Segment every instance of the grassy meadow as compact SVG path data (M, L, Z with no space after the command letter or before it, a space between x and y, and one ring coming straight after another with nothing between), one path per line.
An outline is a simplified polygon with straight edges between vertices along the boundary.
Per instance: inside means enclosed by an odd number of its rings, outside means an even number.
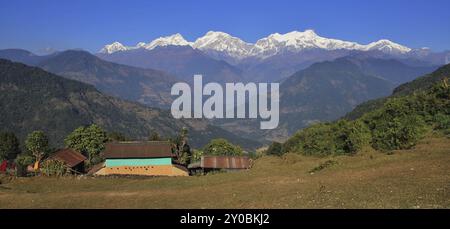
M265 156L254 161L253 168L244 172L211 174L203 176L180 177L128 178L98 177L35 177L19 178L1 177L0 192L0 208L450 208L450 139L442 137L429 137L419 142L417 146L409 150L400 150L387 153L378 152L372 149L366 149L353 156L306 157L295 154L287 154L282 157Z

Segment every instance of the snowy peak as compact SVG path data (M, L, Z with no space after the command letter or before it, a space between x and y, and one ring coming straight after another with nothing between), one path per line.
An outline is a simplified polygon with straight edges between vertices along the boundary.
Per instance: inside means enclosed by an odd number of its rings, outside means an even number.
M182 35L178 33L173 35L164 37L160 37L156 39L145 45L140 46L143 47L146 49L150 50L155 48L159 46L167 46L171 45L176 46L186 46L191 45L191 43L184 39Z
M100 51L100 53L109 54L111 54L115 52L123 51L127 51L137 49L144 49L151 50L159 46L167 46L171 45L176 46L190 46L193 44L192 43L185 40L181 34L178 33L173 35L162 37L160 37L154 40L149 43L141 42L137 43L136 46L130 46L132 47L122 45L121 43L117 42L111 43L113 44L105 45Z
M389 40L383 39L380 40L375 42L373 42L365 46L365 49L368 50L378 50L386 53L395 54L403 54L411 51L411 49L407 47L393 42Z
M325 38L318 35L312 30L305 30L304 32L294 31L284 34L275 33L268 36L257 41L253 50L252 49L252 54L255 55L265 57L273 55L285 51L298 52L305 49L323 49L330 50L345 49L352 50L357 49L361 49L364 47L358 43L345 41L334 39Z
M222 32L212 31L208 31L204 36L199 38L193 43L192 47L204 51L209 51L223 52L224 54L234 58L241 59L248 56L249 52L252 47L252 44L244 42L244 41L236 37L234 37L226 33Z
M129 49L120 43L118 42L113 42L112 44L106 45L100 50L100 53L110 54L116 52L121 51L125 51Z
M223 32L217 31L209 31L203 36L195 40L195 42L190 42L184 39L182 35L178 33L170 36L160 37L148 43L140 42L136 46L128 47L116 42L105 46L99 52L109 54L116 52L137 49L144 49L151 50L160 46L190 46L205 52L218 58L231 58L236 60L240 60L248 57L265 58L285 52L290 52L297 53L303 50L313 49L332 50L353 50L368 51L377 50L389 54L395 55L408 53L413 50L409 48L391 41L384 39L364 45L354 42L322 37L313 30L307 30L303 31L294 31L283 34L275 33L258 40L255 44L248 43L239 38Z

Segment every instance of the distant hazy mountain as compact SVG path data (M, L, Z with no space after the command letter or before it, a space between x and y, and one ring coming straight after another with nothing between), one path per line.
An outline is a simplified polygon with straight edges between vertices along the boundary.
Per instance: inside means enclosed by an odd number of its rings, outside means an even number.
M50 72L72 79L87 83L93 85L102 92L125 99L142 103L154 107L169 107L172 100L170 93L170 88L176 81L175 77L161 71L133 67L109 62L101 59L85 51L68 50L57 54L40 62L38 66Z
M441 81L445 78L450 79L450 64L447 64L430 73L415 79L415 80L402 84L394 89L392 94L388 97L385 97L365 102L359 105L353 110L347 114L346 114L345 118L351 119L355 119L360 117L366 113L382 107L389 97L390 98L400 96L410 95L418 91L423 91L428 89L436 83Z
M243 69L243 74L246 80L246 81L267 82L280 82L298 71L306 68L315 63L326 61L330 61L350 54L351 50L334 50L312 49L307 49L297 52L292 52L288 51L262 59L258 58L248 58L240 62L237 66Z
M293 74L280 85L281 98L280 96L280 124L278 129L271 132L270 135L279 137L286 133L289 135L300 129L318 121L322 121L333 120L342 116L362 102L390 94L394 84L378 76L369 74L354 61L348 58L340 58L334 61L328 61L314 64L306 69Z
M347 56L342 58L350 61L356 65L366 74L375 76L386 80L397 86L398 85L407 82L411 81L418 77L436 70L440 66L431 66L427 65L423 66L412 66L407 64L403 61L397 59L375 58L370 54L366 53L356 53L356 54Z
M11 60L11 61L23 63L31 66L35 66L48 57L49 56L44 56L36 55L33 53L26 50L20 49L3 49L5 50L0 50L0 58Z
M0 58L8 59L14 61L23 63L32 66L37 66L56 74L93 85L102 92L125 99L142 103L153 107L168 108L172 100L170 93L171 86L177 81L176 78L164 72L156 70L138 68L114 63L103 60L85 51L75 50L71 50L55 53L51 55L39 56L27 51L18 49L12 50L0 50Z
M172 46L179 48L186 48L190 47L203 53L207 56L218 60L222 60L238 67L241 71L237 70L233 71L241 81L280 81L298 71L318 62L334 59L356 53L364 53L375 58L397 59L409 65L420 66L434 66L448 63L450 59L450 52L435 53L425 48L413 49L386 39L382 39L365 45L354 42L322 37L310 29L302 32L294 31L284 34L274 33L258 40L254 43L248 43L239 38L223 32L211 31L192 42L187 41L179 34L158 38L148 43L141 42L134 46L125 46L118 42L106 45L100 51L99 56L105 59L135 66L156 68L176 74L192 74L193 70L185 70L193 66L200 67L204 61L196 58L190 59L189 64L180 62L177 58L173 60L164 58L158 62L159 56L173 55L175 49L158 49L158 56L151 58L143 54L144 50L152 52L158 48ZM207 75L216 73L218 71L207 71ZM194 71L206 71L200 68ZM219 78L224 77L221 73ZM169 68L176 69L171 71Z
M315 122L333 120L341 117L361 103L371 99L379 98L390 94L393 88L397 85L434 70L434 67L412 67L396 60L379 59L360 55L354 55L314 64L307 68L292 75L282 82L280 86L280 123L277 129L266 131L255 131L258 127L257 122L237 120L221 120L216 123L228 130L241 135L274 140L281 140L298 130Z
M64 138L77 127L94 123L98 124L107 130L120 132L129 137L140 139L146 139L151 131L155 131L164 136L173 136L183 127L188 127L191 144L195 147L200 147L213 138L222 137L248 148L255 148L258 143L237 136L220 128L213 126L202 120L179 120L173 119L168 111L146 107L133 102L129 102L103 94L90 85L61 77L45 71L39 68L31 67L22 64L0 59L0 118L0 131L11 131L17 134L22 141L29 132L36 130L43 130L48 134L54 146L61 146Z
M204 53L187 45L166 45L162 46L157 46L151 49L140 48L123 51L114 52L110 54L99 53L98 56L105 60L113 62L137 67L158 69L173 74L183 81L192 81L194 74L202 74L204 81L225 82L237 82L241 81L241 70L224 61L214 59L208 56Z

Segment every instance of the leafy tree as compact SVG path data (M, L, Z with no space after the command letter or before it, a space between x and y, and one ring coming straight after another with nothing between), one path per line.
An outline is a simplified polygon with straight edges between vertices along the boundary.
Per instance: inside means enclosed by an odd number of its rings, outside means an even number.
M44 156L48 153L49 147L49 141L46 135L41 131L34 131L28 135L26 139L25 144L26 148L32 153L35 158L35 162L39 164L39 163Z
M201 158L203 155L204 154L202 150L193 150L192 153L191 161L197 161L201 160Z
M223 155L232 156L239 156L243 155L243 153L242 149L238 146L234 145L230 143L225 139L221 138L217 139L213 139L204 147L203 151L205 155L214 155L219 156Z
M27 166L33 163L34 161L34 157L30 155L25 153L22 153L18 155L15 160L14 160L17 165L20 165Z
M34 157L24 153L22 153L18 155L15 160L16 168L16 175L19 176L26 176L27 166L32 164L33 163L34 163Z
M14 133L10 132L1 132L0 135L0 161L5 160L11 160L15 158L20 153L20 149L19 142L17 138Z
M189 144L188 143L188 132L187 128L182 128L178 136L171 140L173 145L173 149L177 159L176 158L177 163L181 164L186 165L190 164L192 155L191 149Z
M81 152L88 157L89 166L96 163L94 162L99 162L101 159L99 153L104 150L105 146L104 145L108 139L104 130L96 124L91 125L86 127L80 127L76 129L70 134L66 137L65 142L66 147L72 148Z

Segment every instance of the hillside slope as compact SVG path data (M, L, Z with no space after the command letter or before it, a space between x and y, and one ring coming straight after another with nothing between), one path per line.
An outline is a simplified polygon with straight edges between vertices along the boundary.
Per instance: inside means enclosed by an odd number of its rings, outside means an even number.
M384 102L376 103L372 106L373 110L361 111L361 117L350 121L344 118L333 122L325 123L320 123L312 125L307 128L299 130L284 143L273 143L267 153L279 155L286 153L293 152L306 155L326 155L355 154L365 147L371 146L375 149L383 151L389 151L401 149L408 149L414 147L416 143L427 135L435 133L450 137L450 87L447 77L428 88L422 90L418 90L411 94L393 96L386 98Z
M101 59L85 51L77 50L69 50L55 53L50 55L40 56L25 50L15 49L8 49L4 50L0 50L0 58L22 63L27 65L40 67L49 72L71 79L93 85L102 92L107 94L131 101L135 101L153 107L164 108L168 108L173 99L170 94L170 87L177 81L175 77L167 73L157 70L140 68L113 63Z
M136 101L153 107L168 108L172 101L170 93L171 86L176 82L176 78L164 72L155 70L138 68L109 62L103 60L85 51L68 50L57 54L42 61L37 65L45 70L64 77L93 85L101 91L109 95L132 101Z
M410 95L416 92L422 91L428 89L438 82L450 77L450 63L439 68L431 73L418 78L410 82L405 83L399 86L394 89L392 94L388 97L380 98L375 100L371 100L363 103L359 105L353 110L345 115L345 118L353 120L359 118L365 113L372 111L381 107L389 98Z
M14 132L22 141L29 132L36 130L42 130L47 133L55 146L61 146L65 136L79 126L97 123L108 131L115 131L120 132L131 138L144 139L154 130L163 136L173 136L185 126L189 129L190 141L194 147L199 147L205 144L212 138L221 137L227 138L232 142L241 145L246 148L255 148L258 144L250 140L243 139L222 129L210 125L202 120L174 120L168 111L146 107L137 103L125 101L114 97L106 96L90 85L60 77L35 67L30 67L22 64L0 59L0 118L1 131L5 130Z

